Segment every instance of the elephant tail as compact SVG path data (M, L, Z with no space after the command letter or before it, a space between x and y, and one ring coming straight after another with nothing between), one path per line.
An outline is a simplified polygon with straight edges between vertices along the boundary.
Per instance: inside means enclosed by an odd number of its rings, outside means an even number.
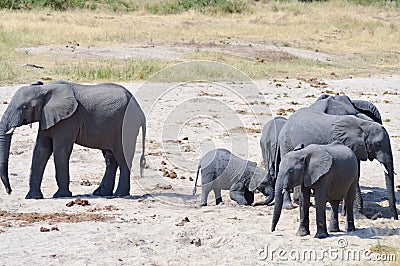
M143 177L143 175L144 169L146 165L145 152L145 147L146 129L146 122L144 119L144 122L141 127L142 127L142 154L140 160L140 176Z
M195 196L197 188L197 184L199 173L201 167L199 163L197 170L197 172L194 186L193 193L192 195Z

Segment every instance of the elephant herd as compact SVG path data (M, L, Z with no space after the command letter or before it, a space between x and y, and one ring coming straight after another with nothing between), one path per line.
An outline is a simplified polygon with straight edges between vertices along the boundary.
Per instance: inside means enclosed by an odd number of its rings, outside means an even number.
M282 117L275 117L263 127L260 143L265 169L239 157L224 149L213 150L204 155L198 165L196 183L201 169L202 183L201 206L207 205L208 194L213 190L217 204L222 203L221 190L230 190L230 198L242 205L253 204L255 191L258 190L267 197L264 204L270 204L275 198L272 231L275 229L283 208L289 209L293 207L289 191L294 190L294 200L299 204L300 214L300 225L297 235L309 235L309 211L311 190L314 191L317 225L316 238L328 237L325 214L326 202L331 204L331 220L328 228L330 232L338 231L338 217L339 203L343 200L343 208L347 218L347 231L354 231L354 216L362 213L363 203L358 182L360 175L360 161L377 159L385 168L385 179L391 215L398 220L395 197L393 159L389 136L382 124L382 120L377 107L367 101L353 100L343 95L330 96L323 93L311 106L300 109L287 119ZM16 127L39 121L39 128L33 154L27 199L42 199L41 184L45 167L49 158L53 153L58 189L53 197L72 197L70 190L69 161L74 142L86 147L102 150L106 165L104 176L99 186L92 194L102 196L127 196L130 191L130 174L138 133L142 129L142 154L140 160L140 172L142 176L146 161L144 156L146 131L146 118L140 106L130 92L120 85L109 83L94 85L83 85L61 81L45 85L41 81L21 88L15 93L2 117L0 124L0 177L8 194L12 192L8 176L8 163L12 133ZM121 169L117 188L114 193L116 170ZM356 211L353 215L353 203Z

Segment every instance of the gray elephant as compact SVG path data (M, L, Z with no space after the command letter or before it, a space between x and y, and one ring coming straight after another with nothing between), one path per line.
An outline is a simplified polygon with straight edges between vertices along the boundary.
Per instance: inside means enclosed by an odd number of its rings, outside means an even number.
M317 231L315 235L316 238L324 238L329 236L326 227L326 203L329 202L331 206L331 218L329 227L329 231L334 232L339 232L338 213L339 203L344 198L347 215L347 232L355 231L353 212L353 204L358 176L358 162L356 157L352 150L339 142L335 142L327 145L322 145L312 144L304 148L303 147L287 153L282 158L276 184L276 189L274 211L271 231L274 231L279 220L282 208L283 200L282 192L288 190L297 186L301 186L301 195L299 203L300 215L300 225L296 235L304 236L310 234L309 227L310 190L313 189L315 201Z
M363 161L376 159L383 164L388 174L385 174L386 186L388 193L389 204L392 215L397 221L398 217L395 203L396 201L394 191L394 176L393 159L389 135L383 126L378 123L358 118L351 115L330 115L308 108L302 108L296 112L290 117L282 128L279 137L279 143L277 151L276 168L276 173L279 173L279 166L280 158L300 144L308 145L313 144L328 144L334 141L339 141L352 149L358 159ZM290 201L289 193L285 193L285 200L284 204L291 204Z
M208 195L213 189L217 206L222 201L221 194L221 190L230 190L230 195L231 199L236 201L239 205L249 205L253 203L254 199L254 193L256 189L263 193L267 198L265 204L269 204L273 200L274 194L274 182L267 171L257 166L252 162L242 159L234 155L229 151L225 149L216 149L209 152L203 156L198 165L197 173L193 193L195 196L197 182L200 170L201 170L202 184L201 206L206 206Z
M94 191L95 195L106 196L113 195L115 180L116 170L120 168L119 183L114 195L119 196L129 195L130 187L130 171L135 150L137 137L140 127L142 128L142 153L140 161L140 172L142 176L145 163L144 153L145 149L146 121L145 115L137 102L130 92L120 85L110 83L95 85L82 85L63 81L45 85L40 82L20 88L13 96L0 122L0 176L5 186L7 193L11 194L11 188L8 176L8 160L12 133L16 127L32 123L39 122L39 128L33 153L29 184L30 188L26 199L37 199L44 198L40 189L44 170L49 158L53 153L55 166L58 190L52 197L68 197L73 195L69 189L69 160L74 143L87 147L102 150L106 163L106 170L103 178L98 188Z
M372 103L368 101L360 100L351 100L348 96L344 95L332 95L322 94L314 103L309 106L310 108L327 114L338 115L353 115L365 120L374 121L382 125L382 121L380 113L376 106Z
M263 128L260 140L260 145L265 169L268 171L271 177L275 177L275 155L277 147L279 133L281 129L287 120L286 118L279 116L272 118L268 123L266 123Z

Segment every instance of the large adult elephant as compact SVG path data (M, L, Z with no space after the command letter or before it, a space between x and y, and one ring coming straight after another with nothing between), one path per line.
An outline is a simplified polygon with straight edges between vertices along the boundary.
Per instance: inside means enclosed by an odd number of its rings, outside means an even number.
M323 94L313 103L309 107L313 109L327 114L336 115L353 115L359 118L370 121L374 121L382 125L382 121L380 113L377 107L372 103L368 101L362 100L351 100L348 96L344 95L333 95ZM363 214L363 201L360 187L357 181L355 202L356 214ZM358 165L360 170L360 162L358 159Z
M393 158L391 148L389 135L383 126L378 123L358 118L352 115L329 115L310 108L302 108L293 114L287 121L280 132L277 152L276 167L276 175L279 171L280 157L292 150L297 146L303 144L306 146L310 144L328 144L334 141L339 141L352 149L358 159L363 161L376 159L383 164L387 172L385 175L386 186L388 193L389 204L392 215L396 220L398 219L394 189L394 179ZM286 191L284 199L286 204L290 205L290 200L289 193ZM277 196L282 191L275 191Z
M58 190L52 197L67 197L72 195L69 189L69 160L74 143L87 147L102 150L106 163L106 170L102 181L93 194L104 196L113 195L116 170L120 168L119 183L114 195L119 196L129 195L130 187L130 171L140 127L142 128L142 155L140 161L140 170L141 176L145 165L144 151L145 147L146 121L144 113L135 99L130 92L120 85L110 83L95 85L83 85L65 82L61 82L45 85L41 81L28 86L23 87L16 91L2 117L0 124L0 176L8 194L12 192L8 175L8 163L11 138L13 131L17 127L39 121L39 129L33 155L29 184L30 188L26 198L44 198L40 188L44 170L49 158L53 153Z
M277 116L272 119L264 125L261 136L260 141L260 146L262 154L265 169L268 171L271 177L275 177L275 157L277 146L279 133L285 123L286 123L287 119L281 116Z
M359 118L376 122L382 125L382 121L380 113L377 107L372 103L368 101L362 100L351 100L348 96L344 95L332 95L322 94L314 103L309 106L311 108L327 114L338 115L353 115Z

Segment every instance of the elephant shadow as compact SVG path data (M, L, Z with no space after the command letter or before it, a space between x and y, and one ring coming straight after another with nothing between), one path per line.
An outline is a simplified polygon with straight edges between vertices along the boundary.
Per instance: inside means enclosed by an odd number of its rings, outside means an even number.
M357 228L356 231L347 233L343 231L338 233L330 233L331 238L332 237L339 237L352 236L356 236L362 239L381 239L385 237L399 235L400 233L400 229L398 228L388 228L372 227L368 227L366 228Z
M388 206L384 207L381 206L376 202L387 201L387 190L383 188L377 187L372 187L360 186L362 193L363 200L364 204L364 214L370 219L385 218L390 219L392 216L391 212ZM400 198L400 192L395 192L396 199Z

